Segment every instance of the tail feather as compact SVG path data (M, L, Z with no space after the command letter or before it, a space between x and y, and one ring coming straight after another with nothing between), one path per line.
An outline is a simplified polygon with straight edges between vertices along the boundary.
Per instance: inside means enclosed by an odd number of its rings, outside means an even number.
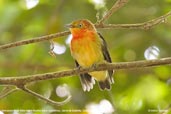
M89 90L93 89L93 84L94 86L95 82L94 78L87 73L83 74L81 74L80 77L82 87L84 91L91 91Z
M104 89L110 90L111 88L111 84L114 83L113 78L108 77L107 79L103 81L99 81L99 86L101 90L106 90Z
M93 89L93 85L95 84L95 81L93 77L87 73L82 73L84 74L80 74L80 79L82 87L84 91L91 91L89 90ZM78 67L79 69L80 66L76 60L75 61L76 67Z

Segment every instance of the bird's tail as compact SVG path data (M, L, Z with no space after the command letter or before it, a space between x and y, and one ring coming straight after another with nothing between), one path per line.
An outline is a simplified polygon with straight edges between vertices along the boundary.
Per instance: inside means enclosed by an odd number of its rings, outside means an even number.
M110 90L111 88L111 84L115 83L114 82L113 78L108 76L104 81L99 81L98 84L99 82L99 86L101 90L106 90L104 89Z
M82 87L84 91L91 91L89 90L93 89L93 85L95 84L95 81L93 77L87 73L83 73L85 74L81 74L80 77Z

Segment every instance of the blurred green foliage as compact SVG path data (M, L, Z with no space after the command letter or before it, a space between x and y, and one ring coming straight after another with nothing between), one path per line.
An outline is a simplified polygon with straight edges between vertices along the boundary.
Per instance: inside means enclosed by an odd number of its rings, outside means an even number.
M66 97L62 98L56 95L56 88L60 85L67 84L67 85L72 96L72 100L66 105L59 107L52 106L22 91L18 91L0 100L0 110L27 109L49 110L76 109L80 109L84 110L89 103L99 103L101 100L106 99L112 103L116 114L131 114L160 113L158 109L167 110L167 108L171 103L171 70L170 66L159 66L154 68L145 68L129 70L120 70L116 71L114 76L116 84L112 85L112 90L108 92L106 91L100 91L96 83L93 90L89 92L83 92L78 77L76 76L33 83L27 86L33 90L56 101L61 101ZM86 18L95 23L96 21L96 15L98 11L100 18L117 0L105 0L104 4L98 7L97 5L93 4L92 0L40 0L36 6L30 9L28 8L26 0L0 0L0 45L45 35L62 31L67 30L64 26L74 20ZM59 38L54 40L67 48L64 54L56 55L56 59L48 54L50 47L50 43L47 41L13 48L4 50L0 52L0 77L20 76L58 71L60 71L74 68L74 62L70 54L69 46L65 42L68 36ZM171 18L168 18L166 22L156 26L149 30L111 29L101 29L97 30L103 35L107 42L113 62L121 62L141 60L145 59L144 54L145 50L151 46L155 46L160 50L159 53L160 58L171 56ZM171 10L171 0L129 0L128 4L112 15L106 23L111 23L115 24L120 23L137 23L144 22L162 15ZM36 112L33 114L48 114L41 112ZM86 112L82 112L79 114L86 114ZM1 91L4 87L0 87Z

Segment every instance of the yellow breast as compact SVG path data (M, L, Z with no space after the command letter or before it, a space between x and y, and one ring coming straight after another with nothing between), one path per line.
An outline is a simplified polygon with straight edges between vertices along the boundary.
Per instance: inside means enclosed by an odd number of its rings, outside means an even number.
M101 43L100 39L96 38L97 39L93 39L88 37L83 37L85 38L82 38L74 40L71 41L71 53L74 59L78 62L80 66L85 67L89 67L96 63L99 63L105 60L103 60L103 55L101 49Z

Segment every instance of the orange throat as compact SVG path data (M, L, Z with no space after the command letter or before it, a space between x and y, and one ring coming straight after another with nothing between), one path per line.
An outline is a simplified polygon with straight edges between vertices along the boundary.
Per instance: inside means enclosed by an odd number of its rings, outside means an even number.
M86 31L85 29L81 30L77 28L72 28L71 31L73 38L74 39L78 39L84 37L84 35Z
M70 30L72 34L73 38L72 40L83 39L88 37L88 38L93 40L95 38L96 32L97 31L90 31L86 29L83 29L74 28L70 29Z

